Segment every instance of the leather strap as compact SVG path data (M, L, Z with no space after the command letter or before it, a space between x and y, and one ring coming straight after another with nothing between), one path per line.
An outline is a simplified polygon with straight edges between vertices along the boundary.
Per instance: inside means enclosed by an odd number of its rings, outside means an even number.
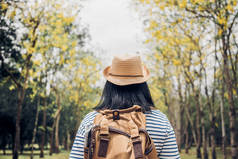
M95 137L96 131L97 131L101 128L99 127L101 126L98 125L94 126L91 130L91 139L89 147L88 156L89 159L92 159L93 158L93 154L95 149L96 141L96 135Z
M133 119L129 121L130 128L130 132L133 146L134 153L135 159L143 158L142 147L141 141L139 133L139 130L136 124L132 121Z
M100 136L100 140L98 153L98 157L104 157L105 158L107 154L108 147L109 143L109 137L107 136Z
M131 138L130 134L129 134L126 132L119 129L113 128L114 127L109 127L109 131L115 133L123 135L129 138Z
M146 138L146 143L145 150L144 154L148 157L146 158L156 159L154 158L158 159L159 159L159 158L156 151L155 146L151 138L148 133L145 129L141 129L140 127L139 132L140 132L145 134Z
M152 152L153 148L153 145L149 145L148 148L145 149L145 155L147 155Z
M88 159L89 157L89 148L88 147L84 147L84 159Z
M100 144L99 142L98 156L101 157L106 157L109 143L109 133L108 118L107 120L106 115L101 122L100 125L100 131L99 135L100 141L99 140Z
M140 137L136 137L138 138L132 138L133 147L135 159L143 158L142 147Z

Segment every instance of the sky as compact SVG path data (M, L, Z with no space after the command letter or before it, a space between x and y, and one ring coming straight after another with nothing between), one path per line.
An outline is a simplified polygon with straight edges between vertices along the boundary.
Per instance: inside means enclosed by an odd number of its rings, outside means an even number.
M143 42L145 40L145 36L143 32L143 24L141 19L140 19L138 14L133 7L130 0L88 0L83 3L83 9L81 12L81 21L89 26L89 33L91 37L90 47L94 47L103 54L111 59L114 55L124 53L128 53L145 52L147 49Z

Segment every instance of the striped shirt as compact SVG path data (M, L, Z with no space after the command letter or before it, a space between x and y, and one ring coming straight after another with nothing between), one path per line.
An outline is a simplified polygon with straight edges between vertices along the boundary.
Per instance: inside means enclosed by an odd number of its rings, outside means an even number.
M153 141L155 145L157 153L160 158L161 159L180 159L180 156L178 150L174 131L166 115L161 112L158 110L152 110L151 113L146 113L146 129ZM94 111L87 114L81 123L74 141L70 155L70 159L83 159L84 152L84 141L85 129L92 126L94 118L98 112Z

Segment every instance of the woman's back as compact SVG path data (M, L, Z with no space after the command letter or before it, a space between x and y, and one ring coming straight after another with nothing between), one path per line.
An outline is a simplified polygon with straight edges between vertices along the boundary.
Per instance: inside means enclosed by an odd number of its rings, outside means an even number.
M175 135L170 123L167 118L165 114L164 114L158 110L151 110L151 113L145 113L146 115L146 129L153 141L155 145L158 154L161 159L165 158L168 159L173 159L180 158L177 147ZM94 111L87 114L81 124L76 136L75 141L73 145L72 150L70 154L70 159L83 159L83 152L85 131L89 128L92 127L95 116L99 113L96 111Z

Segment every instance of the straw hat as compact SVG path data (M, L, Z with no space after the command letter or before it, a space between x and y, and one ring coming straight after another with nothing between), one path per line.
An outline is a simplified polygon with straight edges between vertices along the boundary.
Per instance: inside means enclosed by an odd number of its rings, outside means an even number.
M146 66L142 64L140 56L136 55L128 55L124 54L122 55L118 55L113 58L111 66L106 67L103 72L104 77L109 81L117 85L127 85L131 84L142 83L148 80L150 73Z

